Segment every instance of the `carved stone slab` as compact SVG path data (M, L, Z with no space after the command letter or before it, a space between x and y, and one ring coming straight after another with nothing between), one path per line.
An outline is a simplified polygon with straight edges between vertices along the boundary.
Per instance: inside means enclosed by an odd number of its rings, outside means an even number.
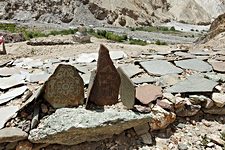
M44 98L55 108L68 107L77 106L84 103L84 84L82 79L78 73L75 67L70 65L66 65L60 64L56 69L54 73L45 84L45 89Z
M96 75L94 79L93 84L92 86L88 86L92 89L89 89L90 93L88 98L88 102L91 102L99 106L110 105L116 104L118 101L119 89L121 81L120 76L112 61L110 57L108 49L103 45L100 45L99 55L97 64L97 68Z
M135 98L136 92L134 83L132 82L128 76L123 70L120 66L118 69L118 73L119 72L121 78L120 95L122 102L128 109L132 109L135 103Z

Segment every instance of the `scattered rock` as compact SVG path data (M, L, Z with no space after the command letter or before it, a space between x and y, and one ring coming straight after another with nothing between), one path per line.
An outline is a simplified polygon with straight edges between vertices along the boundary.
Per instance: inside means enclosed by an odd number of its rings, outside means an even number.
M130 64L121 66L120 67L123 71L124 72L128 75L129 79L130 78L138 74L142 73L142 71L139 67L132 64Z
M140 102L144 104L148 104L152 102L153 101L154 101L158 98L162 97L162 88L158 86L152 85L147 85L145 86L141 86L136 88L136 97Z
M214 143L220 145L220 146L224 146L225 142L225 141L220 138L220 136L213 134L209 134L211 135L207 135L207 138Z
M77 106L84 103L84 84L82 79L78 73L75 67L68 65L66 65L60 64L56 69L54 73L45 84L45 88L44 97L54 108Z
M206 113L216 115L225 115L225 107L220 108L215 106L209 109L203 109L203 112Z
M134 82L133 83L137 84L148 83L152 83L156 82L156 79L152 77L148 76L150 77L143 77L130 79Z
M187 144L181 143L178 144L178 149L181 150L188 150L189 149Z
M176 115L182 117L188 117L196 115L199 111L200 111L201 107L200 105L185 105L185 108L181 109L183 110L178 110L176 111Z
M17 106L4 106L6 107L1 107L0 110L0 119L1 117L0 122L0 129L2 129L7 121L16 115L18 113L16 113L19 109L19 107Z
M22 75L18 74L12 76L11 77L1 78L0 79L0 89L5 90L15 86L25 84L24 78L26 78Z
M158 105L164 109L172 111L174 111L173 103L166 99L162 99L164 100L157 100L157 105Z
M212 99L215 103L216 106L221 108L221 107L225 106L225 94L217 93L213 93L212 95Z
M173 93L179 93L196 92L212 92L213 89L218 83L204 78L197 75L193 75L189 77L185 80L178 83L173 86L166 89L166 92Z
M33 144L28 141L23 141L19 142L19 143L16 148L16 150L32 150L33 146Z
M21 95L27 90L27 86L21 86L23 87L16 88L12 90L1 95L0 96L0 104L6 103L7 102Z
M27 139L28 135L27 133L18 128L12 127L8 127L10 128L5 128L0 130L0 143L11 142L15 142Z
M214 62L216 61L212 62L211 61L211 65L212 65L214 70L218 72L223 72L224 74L225 70L225 62L219 61Z
M211 66L207 63L201 60L197 59L186 59L188 60L175 61L175 64L180 67L184 69L189 69L201 72L208 72L212 70L212 66Z
M173 74L182 73L183 71L182 69L178 68L167 61L163 60L157 60L153 61L141 62L140 64L149 74L158 75L162 75Z
M121 81L120 76L112 61L109 55L109 51L108 50L104 45L100 45L98 62L97 63L97 68L96 75L94 79L93 85L90 90L90 94L87 101L90 102L95 103L95 104L100 106L107 105L112 105L117 103L118 101L119 89Z
M0 68L0 76L6 77L9 76L16 74L19 74L20 73L18 69L14 68L2 67L4 68Z

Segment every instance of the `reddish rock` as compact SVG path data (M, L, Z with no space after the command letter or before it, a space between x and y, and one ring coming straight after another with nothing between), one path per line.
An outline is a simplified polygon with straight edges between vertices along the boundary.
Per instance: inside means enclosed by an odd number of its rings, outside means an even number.
M45 84L45 89L44 98L55 108L68 107L77 106L84 103L84 84L82 79L78 73L75 67L74 67L70 65L66 65L60 64L56 69L54 73L48 80Z
M212 65L214 70L218 72L225 72L225 62L221 61L217 61L215 62L211 62L211 66Z
M119 89L121 81L120 76L112 61L110 57L108 49L103 45L100 45L98 61L97 65L97 69L96 74L94 78L92 86L89 86L89 89L90 93L88 97L88 103L91 102L99 106L110 105L116 104L118 101Z
M151 102L156 100L157 98L162 97L162 91L161 87L152 85L148 85L144 86L141 86L136 88L136 97L141 103L145 104L149 104Z
M23 141L19 142L19 143L16 148L16 150L32 150L33 144L28 141Z

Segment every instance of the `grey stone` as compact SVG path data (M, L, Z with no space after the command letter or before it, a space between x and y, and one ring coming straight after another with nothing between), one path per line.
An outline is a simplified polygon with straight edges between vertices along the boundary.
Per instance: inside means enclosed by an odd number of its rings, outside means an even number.
M213 89L218 83L204 78L197 75L193 75L189 77L185 80L178 83L173 86L166 89L166 92L173 93L179 93L196 92L212 92Z
M152 83L156 82L156 79L150 76L144 76L140 77L131 79L133 82L133 83L137 84L148 83Z
M89 73L81 75L82 78L84 82L84 85L88 85L90 81L91 73Z
M79 63L90 63L97 60L98 58L98 54L96 53L83 53L77 56L79 57L75 60Z
M168 74L170 75L165 75L160 77L157 82L160 84L158 85L165 87L173 85L179 82L180 80L178 75L176 74Z
M217 107L221 107L225 106L225 94L217 93L213 93L212 95L212 99Z
M173 74L182 73L183 71L182 69L178 68L167 61L163 60L157 60L153 61L141 62L140 64L149 74L158 75L162 75Z
M207 136L206 137L211 141L216 144L221 145L219 146L224 146L225 142L222 138L221 140L221 137L219 135L211 134L207 134Z
M110 58L114 60L123 59L121 58L126 58L127 56L127 54L122 51L110 51L109 54L110 54Z
M137 66L132 64L129 64L121 66L120 67L128 76L130 78L138 74L142 73L142 70Z
M143 135L149 132L150 128L148 123L143 124L138 126L135 126L134 129L136 133L136 134L140 136L141 135Z
M28 135L27 133L18 128L12 127L8 127L10 128L5 128L0 130L0 143L9 142L15 142L27 139Z
M220 108L215 106L213 107L212 107L209 109L206 108L204 109L203 110L204 113L216 115L225 115L225 107Z
M181 150L188 150L189 149L187 145L188 144L180 143L178 145L178 149Z
M96 141L107 138L111 137L115 134L119 134L125 130L148 122L154 115L150 113L146 114L142 114L122 109L121 110L110 108L105 108L104 111L100 110L90 111L83 108L76 108L72 109L66 108L58 109L55 113L51 115L47 118L41 121L42 122L37 129L30 130L29 140L34 143L55 143L67 145L73 145L81 143L87 141Z
M135 86L128 76L121 68L120 66L118 69L117 69L120 75L121 79L120 91L120 95L122 102L128 109L132 109L134 107L135 101L135 97L136 93Z
M197 56L210 56L212 54L210 52L200 51L194 51L190 53Z
M26 76L26 80L29 82L33 83L42 81L43 82L47 81L50 76L50 74L49 74L44 71L41 71L43 72L29 74Z
M209 100L211 99L203 95L190 95L189 97L192 104L200 104L206 102L208 100Z
M12 75L14 76L4 78L0 78L0 89L5 90L15 86L20 85L25 83L24 78L26 78L22 75L16 74L18 75Z
M212 70L212 66L205 62L201 60L195 59L186 59L188 60L175 61L175 64L180 67L184 69L189 69L201 72L208 72Z
M0 129L2 129L7 121L17 114L16 112L20 109L19 108L18 106L7 106L5 107L1 107L0 110Z
M225 70L225 62L219 61L212 61L214 62L210 62L210 63L213 67L214 70L218 72L223 72L224 74Z
M142 135L141 134L142 141L144 144L151 145L153 144L153 138L151 134L150 133L146 133Z
M201 107L200 105L186 105L185 108L184 108L180 110L176 110L176 115L182 117L190 117L195 115L200 111Z
M19 74L20 73L18 69L14 68L13 68L3 67L5 68L0 68L0 76L7 77L5 76L10 76L15 74Z
M183 52L176 52L174 53L177 57L178 56L185 58L195 58L197 57L189 53Z
M214 106L214 102L210 99L206 99L206 100L202 105L203 108L209 109L213 107Z
M16 88L1 95L0 96L0 104L2 104L11 100L21 95L27 90L27 86L21 86L23 87Z

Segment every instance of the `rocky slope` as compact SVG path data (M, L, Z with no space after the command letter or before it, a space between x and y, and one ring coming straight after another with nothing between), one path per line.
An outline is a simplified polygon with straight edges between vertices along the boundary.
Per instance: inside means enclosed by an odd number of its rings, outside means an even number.
M156 0L141 0L143 1L135 0L84 0L27 0L0 0L0 18L6 20L13 19L13 20L26 22L31 21L36 21L59 24L64 23L72 25L76 25L80 23L99 25L104 24L110 24L123 26L146 25L153 24L151 23L173 20L196 24L209 24L213 18L217 17L220 14L225 12L225 0Z

